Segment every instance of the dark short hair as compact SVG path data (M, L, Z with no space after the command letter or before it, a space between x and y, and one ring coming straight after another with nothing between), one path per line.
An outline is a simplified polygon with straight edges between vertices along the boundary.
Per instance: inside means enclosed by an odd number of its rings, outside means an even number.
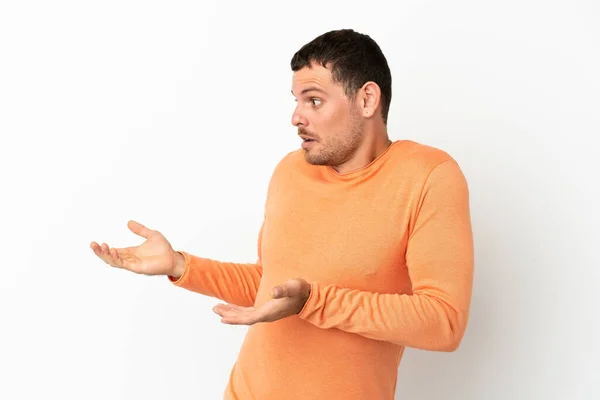
M351 29L342 29L327 32L317 37L300 48L291 59L291 69L295 72L314 63L330 68L334 82L339 83L344 87L345 93L348 97L353 98L358 90L368 81L374 81L381 89L381 108L383 120L386 124L392 93L391 83L392 85L391 73L386 59L378 44L368 35L359 33Z

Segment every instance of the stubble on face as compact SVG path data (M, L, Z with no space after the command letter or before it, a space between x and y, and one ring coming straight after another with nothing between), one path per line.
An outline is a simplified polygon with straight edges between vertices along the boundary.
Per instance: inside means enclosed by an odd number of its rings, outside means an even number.
M292 94L299 97L297 100L299 105L292 117L293 122L298 128L298 135L315 140L304 149L305 160L309 163L315 165L327 165L335 168L351 160L363 142L364 136L364 124L356 99L347 96L342 85L332 80L331 72L328 68L318 64L314 64L295 72L292 85ZM318 100L318 105L312 103Z
M334 167L343 164L351 159L363 141L364 123L357 114L355 110L351 110L350 116L344 127L337 132L332 132L324 138L307 131L303 127L298 128L298 134L313 136L317 141L312 148L304 150L306 161L312 165L330 166Z

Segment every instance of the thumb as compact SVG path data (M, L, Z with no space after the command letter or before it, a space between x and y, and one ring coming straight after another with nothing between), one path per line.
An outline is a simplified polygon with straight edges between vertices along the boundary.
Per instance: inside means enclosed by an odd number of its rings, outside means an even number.
M127 225L130 230L137 235L143 237L147 239L152 232L152 231L143 225L133 220L130 220Z
M286 297L292 297L300 295L301 291L302 285L300 281L296 279L292 279L281 285L274 287L272 291L272 297L275 299Z

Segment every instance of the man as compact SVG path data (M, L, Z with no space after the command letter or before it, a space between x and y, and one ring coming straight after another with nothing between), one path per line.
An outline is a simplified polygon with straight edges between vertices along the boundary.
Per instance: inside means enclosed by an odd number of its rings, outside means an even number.
M393 400L399 363L405 347L448 352L457 349L466 328L470 305L473 269L473 244L467 183L457 163L444 151L408 140L390 141L386 127L391 95L391 74L384 55L372 38L350 30L339 30L323 34L301 48L291 59L293 74L292 93L298 103L291 118L302 140L302 148L287 154L276 166L268 188L264 221L258 237L258 261L254 264L225 263L175 251L162 234L130 220L129 229L148 240L138 247L116 249L91 243L92 250L108 264L138 273L166 275L175 285L225 301L214 308L223 323L250 325L226 389L225 398L245 400L296 399Z

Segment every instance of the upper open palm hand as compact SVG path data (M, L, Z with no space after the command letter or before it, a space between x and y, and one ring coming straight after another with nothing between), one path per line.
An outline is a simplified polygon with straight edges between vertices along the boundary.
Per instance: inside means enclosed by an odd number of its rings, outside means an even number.
M126 269L139 274L154 275L167 275L173 271L175 263L175 253L167 239L158 231L152 230L135 221L128 221L128 228L134 233L147 239L143 244L134 247L120 248L110 248L105 242L101 245L95 242L91 242L90 246L96 255L108 264L114 267Z

